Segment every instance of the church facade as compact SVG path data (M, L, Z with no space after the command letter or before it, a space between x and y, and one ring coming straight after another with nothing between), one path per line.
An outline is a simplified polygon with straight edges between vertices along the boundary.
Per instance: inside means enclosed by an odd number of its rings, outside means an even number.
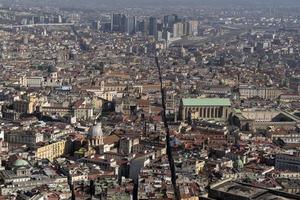
M190 115L192 119L205 119L210 120L225 121L227 120L232 109L231 108L231 103L230 99L226 98L184 98L181 100L180 107L180 116L182 120L187 120Z

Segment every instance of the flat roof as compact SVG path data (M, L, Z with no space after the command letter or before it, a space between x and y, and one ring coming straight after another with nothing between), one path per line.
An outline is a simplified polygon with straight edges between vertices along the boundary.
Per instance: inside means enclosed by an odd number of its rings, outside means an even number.
M182 101L184 106L231 106L231 102L229 98L183 98Z
M247 197L250 199L266 192L268 191L266 189L258 188L252 186L246 185L241 184L236 182L228 181L213 188L213 190L216 190L223 193L227 193L238 196L243 197Z

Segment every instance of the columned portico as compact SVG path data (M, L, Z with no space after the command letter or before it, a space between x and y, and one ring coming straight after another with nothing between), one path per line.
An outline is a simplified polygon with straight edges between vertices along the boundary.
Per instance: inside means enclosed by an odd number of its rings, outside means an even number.
M229 99L221 98L204 98L200 99L196 98L197 99L183 99L182 98L180 111L182 120L186 120L188 117L188 113L191 113L192 117L192 118L201 119L213 119L221 121L225 121L228 117L231 110L231 103Z

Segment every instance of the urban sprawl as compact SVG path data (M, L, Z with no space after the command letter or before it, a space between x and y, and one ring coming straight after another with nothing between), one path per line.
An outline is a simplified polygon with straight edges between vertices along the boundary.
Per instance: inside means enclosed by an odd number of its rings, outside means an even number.
M156 200L175 199L166 145L166 132L163 113L165 113L170 136L170 143L175 169L177 186L182 200L245 200L300 199L300 8L260 8L234 7L230 8L150 9L124 8L120 10L70 9L43 7L1 6L0 14L0 199L34 200L85 199L125 199ZM160 68L166 109L163 109L162 95L159 71Z

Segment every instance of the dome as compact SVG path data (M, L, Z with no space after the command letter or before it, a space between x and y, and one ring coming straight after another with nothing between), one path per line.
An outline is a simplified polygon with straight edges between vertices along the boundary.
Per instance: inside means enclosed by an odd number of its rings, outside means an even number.
M23 159L17 159L13 164L14 167L18 167L29 166L30 165L29 162Z
M102 124L101 123L97 123L97 124L91 127L89 131L88 136L89 138L102 137L103 137L102 126Z
M233 165L234 168L239 170L243 168L244 166L244 165L241 159L240 158L239 156L234 162Z

